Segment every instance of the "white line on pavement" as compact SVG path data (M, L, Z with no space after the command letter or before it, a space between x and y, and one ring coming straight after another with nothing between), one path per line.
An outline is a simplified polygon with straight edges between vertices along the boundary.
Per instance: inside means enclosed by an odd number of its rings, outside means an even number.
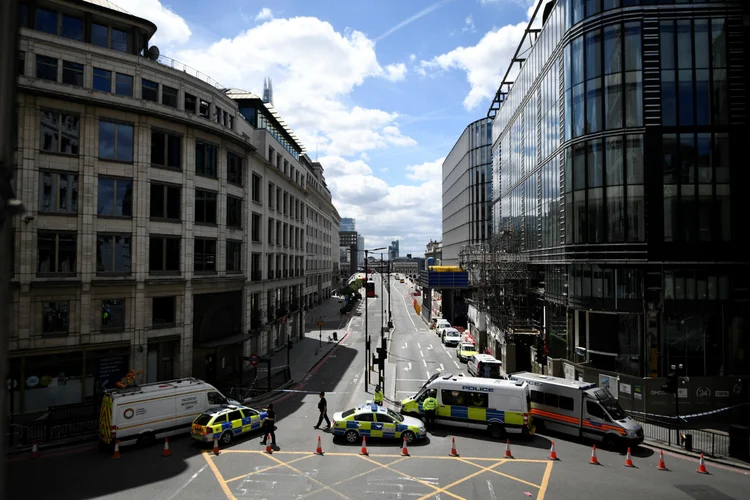
M412 367L411 363L408 363L408 367L404 369L407 371L411 370L411 365Z
M455 361L453 361L456 366L456 367L460 369L461 368L458 362L454 360Z
M423 363L426 368L427 365L426 360L423 359Z
M423 351L421 351L420 349L420 354L423 359L424 357Z
M491 500L497 500L497 498L494 492L494 489L490 480L487 480L487 483L490 495Z
M419 343L418 343L418 348L422 349L421 348L421 344Z
M452 360L452 354L451 356L450 352L446 351L450 359L451 358Z
M444 366L441 362L440 367L441 373L444 369Z
M174 492L171 496L166 499L168 500L172 500L178 496L200 473L208 467L208 464L203 466L203 467L190 477L190 479Z
M427 371L427 379L429 379L431 375L430 371L428 369Z
M407 348L407 344L405 341L403 347L405 349Z

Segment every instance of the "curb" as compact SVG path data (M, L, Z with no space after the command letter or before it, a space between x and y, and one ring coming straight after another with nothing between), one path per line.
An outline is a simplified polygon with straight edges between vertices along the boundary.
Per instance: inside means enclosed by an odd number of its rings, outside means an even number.
M651 447L687 457L693 458L697 460L700 458L700 453L690 452L683 449L670 446L646 439L645 438L643 444ZM704 453L704 461L711 462L739 469L750 471L750 464L733 461L720 458L707 456Z

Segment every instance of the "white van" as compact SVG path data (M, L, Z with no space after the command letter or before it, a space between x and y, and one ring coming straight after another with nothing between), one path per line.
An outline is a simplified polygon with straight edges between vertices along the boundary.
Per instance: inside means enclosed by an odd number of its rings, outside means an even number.
M150 444L161 438L183 433L189 433L193 420L210 407L227 404L240 404L235 401L227 399L214 386L192 377L107 391L104 395L100 409L99 436L101 444L112 445L119 440L121 446L131 444Z
M431 392L438 400L435 423L459 427L487 430L493 438L505 438L508 433L518 433L529 436L535 432L531 422L530 396L528 386L525 382L469 377L465 377L436 373L429 378L416 395L402 401L401 414L424 417L423 402Z
M508 377L503 376L501 370L502 362L499 360L488 354L474 354L469 360L467 364L467 369L469 374L476 377L503 379Z
M437 335L441 336L442 334L442 330L445 328L450 328L451 326L450 322L444 318L440 318L435 321L437 322L436 323L435 328Z
M447 346L455 346L459 344L461 338L461 334L457 329L450 327L443 329L441 337L442 343Z

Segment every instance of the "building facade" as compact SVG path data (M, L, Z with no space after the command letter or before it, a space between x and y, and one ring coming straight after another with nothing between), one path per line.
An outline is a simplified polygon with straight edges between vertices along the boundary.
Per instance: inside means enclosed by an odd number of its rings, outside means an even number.
M426 245L425 256L426 261L432 258L433 265L442 265L442 241L431 241Z
M399 258L400 253L399 246L399 240L395 240L393 241L392 241L388 248L388 256L389 260L394 260L398 258Z
M300 160L305 151L269 104L247 92L226 90L208 78L159 54L147 44L157 27L149 21L129 15L106 1L22 3L18 69L18 127L16 189L28 212L14 218L12 324L10 330L10 371L13 413L33 413L54 405L85 402L135 369L139 383L193 375L215 383L233 379L242 368L241 355L270 353L303 333L305 265L307 174Z
M491 153L492 123L487 117L472 123L464 129L460 137L444 161L442 167L442 206L443 264L448 265L459 265L459 253L465 245L485 242L490 236L492 228L491 222L492 188L491 170L492 166Z
M357 245L358 249L364 249L366 248L365 244L365 240L363 236L359 234L358 233L357 241ZM363 252L358 252L357 259L357 263L358 267L363 267L364 265L364 252L362 251Z
M340 227L340 231L345 232L356 232L356 219L346 217L341 219Z
M420 272L424 270L425 262L424 258L401 257L390 261L390 272L399 275L403 275L415 281L418 277Z
M358 256L359 250L365 250L358 248L358 235L356 231L339 231L339 236L341 271L347 278L356 273L357 269Z
M739 189L747 182L743 144L747 137L748 30L743 25L744 1L680 1L558 0L545 9L544 25L513 83L502 83L490 113L497 109L493 124L493 217L495 233L509 235L510 251L523 253L543 278L543 312L538 319L544 327L550 355L603 370L644 377L664 376L673 366L682 364L688 377L750 374L747 299L748 255L741 241L745 204Z

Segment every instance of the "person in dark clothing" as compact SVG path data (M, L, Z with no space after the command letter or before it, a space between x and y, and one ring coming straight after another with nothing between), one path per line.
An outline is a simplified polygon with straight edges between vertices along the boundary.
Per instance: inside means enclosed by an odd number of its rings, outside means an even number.
M319 392L320 399L318 404L318 408L320 413L318 423L314 426L315 430L319 428L324 418L327 425L326 430L330 429L331 425L329 418L327 415L327 402L325 398L325 392Z
M264 419L262 428L263 430L263 438L261 442L262 445L266 445L267 439L270 433L272 441L271 444L272 446L276 446L275 428L275 412L273 408L273 403L269 403L267 410L266 418Z

